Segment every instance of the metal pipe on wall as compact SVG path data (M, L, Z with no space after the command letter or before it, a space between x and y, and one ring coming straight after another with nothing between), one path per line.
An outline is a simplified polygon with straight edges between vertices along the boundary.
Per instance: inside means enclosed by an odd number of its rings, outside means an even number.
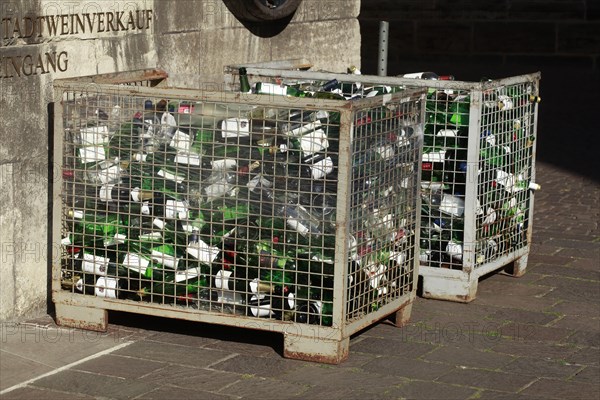
M378 76L387 76L388 52L388 43L389 21L380 21L379 38L379 49L378 56L379 54L378 63Z

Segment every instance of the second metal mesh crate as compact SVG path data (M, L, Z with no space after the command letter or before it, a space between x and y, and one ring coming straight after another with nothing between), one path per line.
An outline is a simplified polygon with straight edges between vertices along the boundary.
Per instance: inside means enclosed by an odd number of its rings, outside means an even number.
M465 82L450 80L431 80L278 69L267 64L245 68L251 82L271 82L313 90L329 86L337 93L349 99L356 97L385 96L411 88L427 88L427 98L421 185L422 204L419 272L422 282L422 296L431 298L468 302L476 297L478 280L481 276L502 269L518 277L525 272L531 241L534 191L540 187L535 182L535 148L537 133L537 114L540 73L482 82ZM233 90L237 90L239 66L227 66L225 80Z
M203 94L193 90L135 87L99 84L89 85L67 80L55 82L55 161L62 163L62 179L54 188L54 245L53 292L58 324L101 330L106 329L108 309L281 332L284 336L284 356L336 363L348 356L349 336L393 313L399 326L408 320L416 290L419 226L419 167L422 145L425 92L417 90L383 98L352 101L222 93Z

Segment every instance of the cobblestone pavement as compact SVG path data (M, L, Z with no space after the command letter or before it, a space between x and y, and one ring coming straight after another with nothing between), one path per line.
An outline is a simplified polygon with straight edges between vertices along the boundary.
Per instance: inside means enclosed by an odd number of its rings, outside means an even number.
M277 334L131 315L109 314L109 333L101 334L57 328L48 315L25 323L3 323L0 359L0 398L5 399L114 399L224 399L237 398L260 399L512 399L600 399L600 255L599 208L600 186L593 181L538 162L537 175L543 189L536 193L533 243L526 274L520 278L496 273L480 281L476 301L466 304L416 298L410 321L404 328L396 328L385 320L352 337L349 359L337 367L282 358L282 336Z

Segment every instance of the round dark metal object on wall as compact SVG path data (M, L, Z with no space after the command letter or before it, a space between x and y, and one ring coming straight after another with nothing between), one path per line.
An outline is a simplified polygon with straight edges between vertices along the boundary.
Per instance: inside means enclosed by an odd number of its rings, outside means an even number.
M285 19L293 15L302 0L223 0L228 9L241 21L276 21Z

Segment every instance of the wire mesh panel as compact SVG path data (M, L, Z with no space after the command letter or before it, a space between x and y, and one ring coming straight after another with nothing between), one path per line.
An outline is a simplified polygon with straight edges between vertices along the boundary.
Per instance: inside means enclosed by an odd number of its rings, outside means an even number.
M421 231L419 253L424 296L469 302L474 298L478 276L507 265L517 275L524 273L530 241L533 206L532 192L540 187L535 182L534 170L539 73L485 82L468 82L356 75L350 70L346 74L253 67L246 68L246 74L252 82L273 82L285 85L295 84L308 90L325 87L347 99L386 96L411 88L427 88L426 115L421 172ZM239 67L226 67L226 74L234 89Z
M414 299L419 229L419 166L423 135L424 91L406 92L387 99L360 99L350 102L340 97L304 99L282 95L199 94L185 89L126 88L110 85L86 86L66 81L56 87L62 99L57 126L61 136L55 152L62 155L63 181L56 193L60 218L61 262L55 286L55 301L59 304L76 304L169 316L168 310L177 309L177 317L238 325L243 320L260 329L271 329L278 324L296 326L295 336L315 335L345 343L345 351L325 358L339 360L347 351L348 336L359 328L398 310ZM298 343L289 345L290 353L315 355ZM324 328L316 333L300 327L307 325Z

